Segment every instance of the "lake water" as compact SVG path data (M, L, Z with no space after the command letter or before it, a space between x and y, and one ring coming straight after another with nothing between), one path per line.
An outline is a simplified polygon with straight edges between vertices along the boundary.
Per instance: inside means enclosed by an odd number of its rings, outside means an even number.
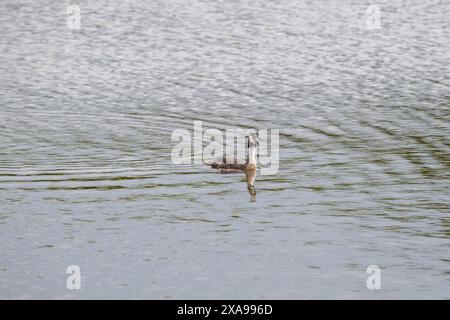
M396 1L226 1L172 0L86 1L3 0L0 9L0 298L150 298L154 299L229 298L341 299L450 298L450 62L449 1ZM171 135L174 129L193 130L193 120L202 120L204 128L280 129L280 167L277 175L256 176L257 202L250 202L243 175L220 175L204 165L175 165L171 160ZM81 267L81 290L66 289L66 269L70 264ZM78 4L81 10L81 30L67 28L67 4ZM366 285L368 265L377 265L381 270L381 290L369 290ZM368 29L365 10L371 4L380 5L380 29Z

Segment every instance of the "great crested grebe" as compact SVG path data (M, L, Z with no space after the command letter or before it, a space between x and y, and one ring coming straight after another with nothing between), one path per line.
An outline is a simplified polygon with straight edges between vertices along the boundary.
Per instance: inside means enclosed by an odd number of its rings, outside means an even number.
M245 173L247 185L247 189L251 197L252 202L256 201L256 192L254 184L256 175L257 163L257 150L259 143L258 134L254 135L250 135L247 137L248 155L247 160L245 164L241 164L237 163L236 159L228 159L224 156L223 159L218 159L211 162L205 162L206 165L210 166L214 169L217 169L219 173L225 174L228 173Z

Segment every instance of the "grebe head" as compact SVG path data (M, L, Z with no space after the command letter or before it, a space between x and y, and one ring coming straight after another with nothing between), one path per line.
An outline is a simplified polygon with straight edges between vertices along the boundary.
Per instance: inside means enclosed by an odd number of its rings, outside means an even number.
M248 138L248 145L249 149L251 147L255 147L259 146L259 140L257 135L249 135Z

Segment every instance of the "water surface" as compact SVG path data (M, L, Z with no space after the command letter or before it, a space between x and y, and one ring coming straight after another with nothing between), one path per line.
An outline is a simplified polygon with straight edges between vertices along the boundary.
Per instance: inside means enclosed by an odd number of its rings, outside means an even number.
M67 3L58 1L3 0L0 6L0 251L0 298L144 298L163 299L186 298L330 298L450 298L450 203L449 199L450 137L450 64L449 3L445 1L377 1L381 9L381 29L367 30L365 18L370 1L143 1L77 1L82 13L80 31L66 28ZM205 128L280 128L280 170L276 176L257 176L257 201L250 204L243 175L220 175L203 165L174 165L171 161L171 132L176 129L193 130L193 120L202 120ZM82 290L67 290L65 269L74 263L82 269ZM366 267L374 264L382 268L381 290L366 289Z

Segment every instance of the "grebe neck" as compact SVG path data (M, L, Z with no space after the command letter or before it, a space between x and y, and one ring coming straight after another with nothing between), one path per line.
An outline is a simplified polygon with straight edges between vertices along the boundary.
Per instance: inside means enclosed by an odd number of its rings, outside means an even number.
M256 146L253 146L249 147L249 153L248 164L251 164L256 166L257 150Z

